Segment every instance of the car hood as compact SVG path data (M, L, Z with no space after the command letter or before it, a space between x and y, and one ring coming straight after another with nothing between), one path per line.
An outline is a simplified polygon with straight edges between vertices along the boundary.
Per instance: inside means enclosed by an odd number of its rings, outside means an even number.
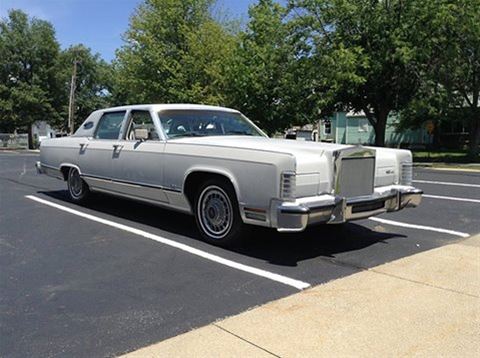
M340 150L355 147L355 145L348 145L328 143L285 139L279 139L264 137L238 136L209 136L205 137L188 137L171 140L171 142L223 147L267 151L291 155L295 157L296 167L297 173L308 173L318 171L320 162L326 162L333 166L333 152ZM394 169L402 161L411 161L411 155L410 151L397 149L373 147L364 147L375 150L376 154L376 168Z
M353 147L350 145L343 145L318 142L295 140L279 139L264 137L242 136L209 136L205 137L196 137L180 138L171 140L172 143L177 143L194 144L230 148L265 151L286 154L294 157L297 173L317 172L320 167L320 162L331 162L332 154L335 151Z
M268 151L294 155L307 155L309 154L320 155L324 152L332 152L341 149L351 147L351 145L343 145L318 142L283 139L248 136L207 136L205 137L190 137L175 139L170 141L177 143L182 143L208 145L234 148L249 149Z

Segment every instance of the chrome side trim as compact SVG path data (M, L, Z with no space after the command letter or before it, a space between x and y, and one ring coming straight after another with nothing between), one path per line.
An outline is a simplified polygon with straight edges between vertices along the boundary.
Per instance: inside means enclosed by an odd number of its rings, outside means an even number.
M158 185L148 184L143 183L139 182L125 181L126 180L113 179L106 177L99 176L88 174L81 174L82 177L89 178L106 181L109 181L115 184L132 186L139 187L143 187L163 190L181 193L182 191L179 189L170 188Z
M35 162L35 166L37 174L44 174L51 177L62 180L64 180L63 174L62 173L59 168L41 163L40 161Z
M41 168L39 169L41 170L43 168L47 168L56 170L60 170L59 168L52 166L44 164L39 161L37 161L36 164L37 169Z
M94 190L95 192L99 192L132 200L146 203L164 208L173 210L187 214L192 215L192 212L188 209L181 207L172 205L168 203L154 200L146 198L130 195L118 191L101 188L96 187Z

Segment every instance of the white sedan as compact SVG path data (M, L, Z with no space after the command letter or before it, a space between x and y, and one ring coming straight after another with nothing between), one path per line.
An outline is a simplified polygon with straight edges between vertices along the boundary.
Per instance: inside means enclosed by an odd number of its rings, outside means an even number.
M313 224L336 224L420 205L422 191L412 186L412 154L407 150L272 139L238 111L220 107L197 105L156 104L127 106L99 110L92 113L72 136L41 141L40 161L36 164L38 171L67 181L70 198L76 202L87 200L91 192L102 192L155 204L194 215L202 237L208 242L223 246L237 244L244 235L244 230L254 225L276 228L279 232L298 232Z

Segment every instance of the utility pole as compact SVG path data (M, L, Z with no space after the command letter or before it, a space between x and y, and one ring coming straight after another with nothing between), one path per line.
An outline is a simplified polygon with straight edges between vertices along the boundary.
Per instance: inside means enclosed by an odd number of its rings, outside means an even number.
M74 132L74 123L75 101L76 80L77 74L77 64L80 62L75 58L73 62L73 69L72 73L70 91L69 100L68 121L68 127L69 133L71 136Z

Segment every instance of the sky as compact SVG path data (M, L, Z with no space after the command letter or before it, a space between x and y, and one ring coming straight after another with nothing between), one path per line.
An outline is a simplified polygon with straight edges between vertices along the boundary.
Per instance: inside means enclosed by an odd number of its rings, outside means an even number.
M115 56L115 50L122 45L121 37L128 27L130 17L134 10L142 0L0 0L0 18L6 17L9 9L21 9L31 16L46 20L52 23L55 28L57 38L62 48L67 48L71 45L82 43L91 49L95 53L99 53L104 60L111 61ZM219 0L217 7L221 9L222 13L226 13L233 17L240 17L247 18L248 6L255 0Z

